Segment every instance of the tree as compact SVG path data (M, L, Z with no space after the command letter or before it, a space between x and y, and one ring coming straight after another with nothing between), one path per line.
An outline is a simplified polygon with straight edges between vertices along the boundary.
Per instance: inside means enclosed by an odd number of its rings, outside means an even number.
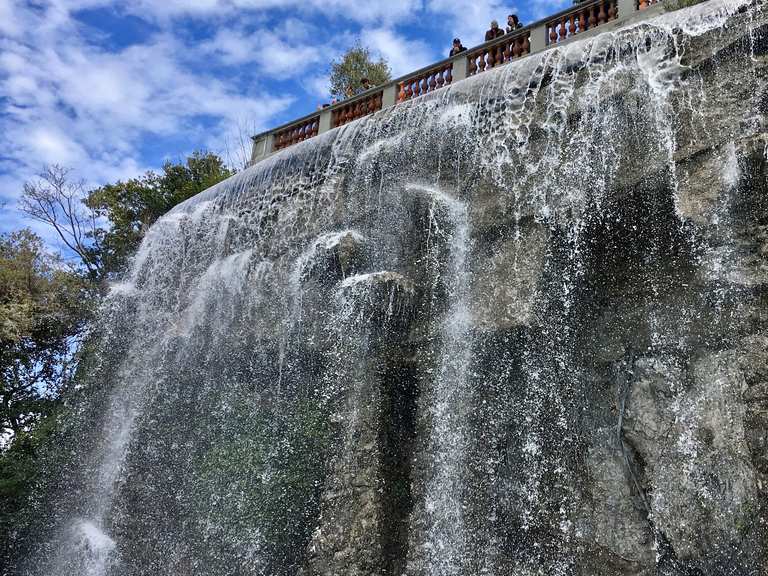
M47 251L41 239L29 230L0 235L0 566L7 560L19 538L20 513L33 489L40 472L39 453L41 445L56 427L61 391L72 383L78 359L77 351L91 313L90 303L94 301L92 281L66 266L59 257Z
M176 165L167 161L161 174L151 171L140 177L103 186L90 192L85 201L87 207L110 222L110 228L97 230L97 238L100 251L100 262L106 274L114 273L124 267L128 259L135 251L149 227L160 217L177 204L197 194L234 174L216 154L196 152L184 162Z
M60 390L71 381L76 363L74 354L86 323L90 315L91 285L86 279L66 268L59 257L46 252L41 239L28 229L0 236L0 439L12 439L30 431L36 421L47 414L59 395Z
M86 193L83 182L71 179L69 170L57 165L47 166L37 179L25 183L20 203L21 210L32 218L51 227L71 253L75 255L89 278L98 284L122 269L135 251L149 226L174 206L234 174L216 154L195 152L182 163L165 162L162 173L150 171L140 177L103 186Z
M74 181L69 178L70 171L58 165L46 166L37 179L25 182L19 208L30 217L52 227L67 248L77 255L90 276L95 279L101 276L100 248L96 213L84 204L84 185L82 181Z
M41 238L27 229L0 236L0 566L17 553L13 551L24 539L19 529L24 507L35 486L41 470L41 446L61 424L61 392L73 384L87 326L108 278L124 266L150 225L175 205L228 177L233 173L216 154L196 152L183 163L165 163L162 173L149 172L141 177L104 186L86 193L83 183L72 179L70 171L57 165L47 167L38 178L25 184L20 208L32 218L51 226L78 263L74 265L47 250Z
M358 43L345 53L339 62L335 60L331 62L330 89L331 95L338 98L346 98L349 90L356 90L360 85L361 79L366 78L374 85L384 84L391 79L391 71L385 60L381 57L377 62L373 62L369 50Z

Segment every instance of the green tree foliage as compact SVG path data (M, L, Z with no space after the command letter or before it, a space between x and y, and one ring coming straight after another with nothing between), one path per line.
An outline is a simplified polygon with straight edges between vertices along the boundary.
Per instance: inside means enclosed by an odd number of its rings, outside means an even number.
M47 250L42 240L28 229L0 236L0 568L10 553L24 505L40 471L39 456L43 441L58 428L61 417L61 392L73 383L87 323L91 318L108 279L124 267L150 225L174 206L233 174L216 154L196 152L182 163L165 163L161 173L149 172L140 177L108 185L86 192L82 182L74 180L68 170L59 166L47 166L39 177L25 184L20 209L33 219L50 226L67 249L68 260Z
M45 413L47 404L71 378L73 341L81 332L89 316L90 309L91 285L81 276L64 267L59 257L47 252L41 239L28 229L0 236L0 375L0 435L17 434L28 429L41 413Z
M76 351L90 315L93 298L93 285L88 279L66 267L59 257L48 252L41 239L28 229L0 236L0 511L0 535L12 529L12 517L23 501L36 475L35 457L40 443L51 430L61 390L71 383L76 365Z
M85 201L86 206L95 211L98 217L105 217L110 223L110 228L97 230L101 264L106 275L120 270L138 246L147 229L160 217L174 206L234 174L216 154L196 152L183 163L177 164L167 162L159 174L151 171L140 177L103 186L90 192Z
M86 193L82 182L72 180L67 169L55 165L46 167L37 179L26 182L21 200L21 208L28 216L51 227L71 253L77 257L81 266L92 281L100 282L122 269L130 256L136 250L148 227L174 206L233 174L220 157L211 153L195 152L182 163L167 162L160 173L149 171L141 177L106 185Z
M348 50L339 61L334 60L331 64L330 87L331 95L338 98L344 98L348 96L350 90L354 91L359 88L361 79L366 78L374 85L384 84L391 79L391 71L386 61L381 57L376 63L371 59L370 50L358 44Z

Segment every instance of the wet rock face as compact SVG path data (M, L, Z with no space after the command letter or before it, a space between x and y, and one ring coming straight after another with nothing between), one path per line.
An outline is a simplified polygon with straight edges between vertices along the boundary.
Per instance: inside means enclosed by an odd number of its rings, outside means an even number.
M35 514L28 531L38 551L19 562L19 574L310 576L622 576L763 575L768 569L768 143L764 129L768 33L762 3L714 1L498 68L285 150L174 210L150 230L129 277L106 304L99 346L73 416L67 450L56 448L37 510L56 509L56 515Z

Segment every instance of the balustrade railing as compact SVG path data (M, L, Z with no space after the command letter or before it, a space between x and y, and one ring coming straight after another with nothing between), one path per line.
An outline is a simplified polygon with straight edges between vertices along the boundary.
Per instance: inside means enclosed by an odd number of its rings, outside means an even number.
M273 146L275 150L279 150L297 143L306 139L317 135L319 131L319 121L320 117L319 115L285 128L279 131L274 134L274 142Z
M498 40L495 44L470 51L467 57L468 61L468 74L471 75L484 71L530 53L530 30L523 30L522 32L506 34Z
M597 2L585 3L574 8L570 11L560 15L555 19L548 21L546 27L548 44L553 45L600 25L617 18L618 14L617 0L601 0Z
M453 62L449 61L429 70L418 74L399 83L398 87L397 102L402 102L411 98L420 96L427 93L451 84L453 79Z
M357 100L353 100L332 111L332 127L337 127L382 109L382 105L383 91L379 91L371 95L366 96Z
M253 137L252 163L272 153L380 110L429 93L463 79L506 63L534 52L539 52L606 23L653 7L662 0L586 0L580 4L495 40L391 82L353 98L330 106L293 123Z

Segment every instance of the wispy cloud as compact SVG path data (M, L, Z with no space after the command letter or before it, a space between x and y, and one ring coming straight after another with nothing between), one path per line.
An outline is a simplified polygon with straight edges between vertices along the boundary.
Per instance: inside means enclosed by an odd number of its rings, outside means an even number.
M445 57L452 37L459 35L467 47L480 43L491 19L503 20L520 6L523 21L556 11L571 0L539 0L519 6L516 0L43 0L0 0L0 192L2 228L17 224L19 215L12 212L23 182L36 174L46 162L64 164L92 185L131 177L161 165L166 158L177 159L203 146L230 157L242 156L249 135L306 113L327 98L329 64L358 40L388 61L396 77Z
M269 95L263 86L251 84L248 90L191 65L184 57L194 49L169 32L158 33L145 43L113 51L87 41L75 20L60 6L52 4L42 11L16 5L14 17L24 23L25 34L9 35L0 41L0 73L3 101L0 140L3 152L0 162L2 197L12 199L18 195L23 181L31 177L46 163L58 163L68 166L94 184L136 175L146 167L143 150L148 141L157 137L176 138L180 135L214 131L219 138L194 138L201 144L220 141L223 136L236 131L236 126L244 117L255 130L265 129L276 114L286 109L295 98L289 94ZM5 210L14 208L12 200Z
M389 64L394 76L399 76L427 65L431 62L440 59L426 42L419 40L410 40L390 29L384 28L365 30L362 35L362 43L370 48L374 54L381 55Z

